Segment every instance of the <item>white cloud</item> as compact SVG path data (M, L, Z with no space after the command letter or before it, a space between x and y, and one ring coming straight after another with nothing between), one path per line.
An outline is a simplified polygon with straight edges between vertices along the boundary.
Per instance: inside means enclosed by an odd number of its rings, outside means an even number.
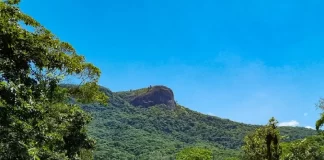
M216 115L210 112L208 113L207 114L207 115L214 116Z
M310 126L305 126L305 128L316 130L312 127Z
M294 120L287 122L282 122L277 125L280 126L288 126L295 127L299 125L299 122L298 122Z
M308 115L307 111L305 114L304 112L304 116L308 116Z

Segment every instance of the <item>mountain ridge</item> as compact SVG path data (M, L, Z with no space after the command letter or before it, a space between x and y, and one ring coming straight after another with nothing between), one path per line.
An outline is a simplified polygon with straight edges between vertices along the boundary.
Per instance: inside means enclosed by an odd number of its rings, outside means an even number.
M101 91L107 94L110 98L108 107L95 104L86 104L82 105L83 109L92 115L93 120L89 126L89 134L97 140L97 147L95 151L95 159L175 159L175 154L184 148L192 146L198 146L208 148L213 151L215 157L220 160L230 157L236 157L240 155L239 150L243 143L244 136L259 127L261 125L246 124L214 116L206 115L177 104L175 108L171 110L167 108L162 104L146 107L133 106L127 98L127 95L139 90L134 90L119 92L113 92L107 88L101 87ZM311 135L315 135L316 131L300 127L279 127L281 134L287 137L282 140L287 142L303 138ZM141 90L148 88L142 88Z
M145 90L156 87L163 87L169 89L172 93L173 99L176 104L177 105L178 105L175 99L174 98L174 93L172 89L167 86L163 85L150 85L150 86L137 89L131 89L127 91L126 90L122 91L113 91L110 89L103 86L100 86L102 90L107 90L112 94L117 94L122 97L125 98L126 98L127 101L130 101L127 96L126 96L122 94L128 93L135 92L145 92ZM232 120L229 118L220 117L216 115L212 115L208 114L193 110L189 108L187 108L191 110L207 116L210 116L220 118L224 120L229 120L233 122L240 123L248 125L257 126L262 126L262 124L253 124L242 122ZM294 126L294 128L306 128L304 127L298 126ZM286 127L291 127L289 126L279 126L279 128ZM307 128L305 129L309 129L311 128Z
M128 102L134 106L139 106L147 108L152 106L159 105L165 105L166 108L171 109L175 109L176 105L176 103L174 99L174 94L172 90L172 89L162 85L156 85L154 86L150 86L146 88L141 88L141 89L126 91L118 92L114 92L117 94L128 101Z

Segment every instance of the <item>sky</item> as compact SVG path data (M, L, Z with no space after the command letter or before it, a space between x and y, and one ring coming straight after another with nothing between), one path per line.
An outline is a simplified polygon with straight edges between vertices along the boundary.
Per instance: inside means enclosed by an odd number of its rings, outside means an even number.
M20 6L22 11L33 17L61 39L72 44L79 54L85 55L86 60L94 64L101 69L102 73L100 84L114 91L120 91L145 87L152 85L164 85L170 87L173 91L177 102L191 109L202 113L251 124L265 124L273 116L284 126L314 127L315 122L319 117L320 110L315 109L315 105L320 98L324 96L324 52L324 1L320 0L246 0L194 0L99 0L95 1L75 0L58 0L52 1L30 0L22 0Z

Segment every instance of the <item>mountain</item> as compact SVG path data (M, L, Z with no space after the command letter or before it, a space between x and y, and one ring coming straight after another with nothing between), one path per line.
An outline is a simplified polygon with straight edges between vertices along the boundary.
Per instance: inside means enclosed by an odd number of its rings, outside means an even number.
M158 105L164 105L166 108L171 109L175 109L176 107L176 103L174 99L174 95L172 90L169 88L165 86L153 86L155 87L149 86L151 87L136 90L132 91L122 92L115 93L118 95L122 98L127 101L132 105L138 107L144 107L146 108Z
M97 142L97 146L94 154L96 160L138 160L159 160L161 159L170 160L175 158L175 154L185 147L194 146L206 147L212 150L215 159L220 160L229 157L235 157L240 155L240 148L243 143L243 139L246 134L254 130L260 126L240 123L229 120L203 114L189 109L176 103L174 99L173 90L164 86L149 86L151 87L134 90L119 92L113 92L103 87L100 89L110 97L108 106L101 106L97 104L85 104L81 107L93 116L93 120L89 126L89 133ZM280 127L281 135L288 137L283 141L292 141L316 134L315 130L297 127Z

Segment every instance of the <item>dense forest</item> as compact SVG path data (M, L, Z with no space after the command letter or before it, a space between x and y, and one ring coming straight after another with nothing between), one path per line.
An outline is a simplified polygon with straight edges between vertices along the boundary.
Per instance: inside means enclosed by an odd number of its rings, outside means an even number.
M147 88L123 92L113 92L105 88L100 89L110 97L108 107L97 105L83 105L82 108L91 113L93 120L90 124L89 129L90 135L96 139L97 143L95 154L95 159L175 159L176 154L183 149L189 147L197 147L208 148L212 153L214 159L222 159L232 157L238 157L241 155L240 148L244 144L243 140L245 135L261 126L233 122L227 119L223 119L213 116L205 115L191 110L180 105L173 109L168 108L162 104L153 106L148 108L144 107L135 107L128 102L136 96L149 92ZM280 134L286 137L281 140L284 142L288 142L304 138L311 135L315 135L316 131L309 129L297 127L279 127ZM152 90L157 87L153 86Z
M223 160L306 160L324 160L324 137L320 129L324 123L324 114L315 122L316 130L297 127L278 127L276 119L271 117L266 125L262 126L245 124L199 113L182 106L175 101L173 91L165 86L150 86L146 88L121 92L113 92L108 89L98 85L101 72L99 68L88 62L68 43L62 41L34 19L19 10L19 0L0 1L0 160L89 160L93 159L130 160L162 159L169 160ZM66 77L72 77L81 83L71 85L63 84ZM317 108L324 109L324 100L320 100Z

